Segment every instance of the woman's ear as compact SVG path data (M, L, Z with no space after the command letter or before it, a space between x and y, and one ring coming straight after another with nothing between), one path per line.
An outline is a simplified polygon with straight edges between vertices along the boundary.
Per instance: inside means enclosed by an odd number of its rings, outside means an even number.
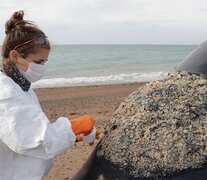
M19 57L19 53L15 50L11 50L13 51L10 51L9 56L10 60L15 64L17 63Z

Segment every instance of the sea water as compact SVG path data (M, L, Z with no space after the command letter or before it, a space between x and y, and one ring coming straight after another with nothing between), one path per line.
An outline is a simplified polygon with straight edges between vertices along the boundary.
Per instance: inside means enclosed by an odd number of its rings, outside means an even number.
M78 86L93 85L122 83L143 82L161 79L166 76L166 74L174 69L197 45L53 45L46 65L46 73L43 79L33 84L33 87L55 87Z

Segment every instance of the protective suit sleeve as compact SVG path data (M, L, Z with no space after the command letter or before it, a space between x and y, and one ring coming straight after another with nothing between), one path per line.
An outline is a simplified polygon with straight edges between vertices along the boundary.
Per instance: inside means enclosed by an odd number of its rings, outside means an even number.
M12 97L9 99L0 101L0 140L6 144L10 149L17 153L42 159L49 159L61 153L74 144L76 139L75 135L72 130L70 122L67 118L61 117L54 123L50 123L48 119L37 102L29 98L22 97L21 93L20 95Z
M41 159L49 159L54 157L59 154L60 154L66 150L75 143L76 139L76 137L73 132L71 128L71 124L69 120L68 119L64 117L59 117L55 123L53 123L49 124L48 128L47 128L44 140L41 145L38 146L34 148L28 149L22 149L22 154L29 156L30 156Z
M45 143L46 145L46 149L47 153L49 153L53 155L56 155L61 153L76 142L76 137L71 128L71 124L69 120L68 119L64 117L60 117L55 123L50 124L50 125L46 132L46 139Z

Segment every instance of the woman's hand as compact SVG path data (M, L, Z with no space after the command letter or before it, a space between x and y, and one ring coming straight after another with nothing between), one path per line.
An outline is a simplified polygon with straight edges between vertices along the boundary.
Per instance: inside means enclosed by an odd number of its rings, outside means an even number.
M92 131L94 127L95 122L94 121L92 117L88 115L83 115L85 116L82 116L76 119L73 119L69 122L71 122L72 128L73 131L76 136L82 134L85 136L89 135Z
M74 133L76 136L76 142L78 142L82 141L86 143L89 143L89 145L93 145L95 140L100 138L100 134L99 130L96 130L95 126L95 122L92 117L88 115L84 115L79 118L75 119L73 119L70 121L72 126L72 129Z

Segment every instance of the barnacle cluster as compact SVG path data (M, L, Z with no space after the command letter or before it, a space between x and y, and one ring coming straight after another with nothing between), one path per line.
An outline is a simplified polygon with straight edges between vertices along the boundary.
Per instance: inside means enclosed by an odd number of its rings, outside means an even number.
M206 163L207 159L207 80L205 76L194 74L190 74L186 72L173 72L168 74L166 78L158 81L149 82L144 86L138 89L127 97L116 110L113 115L111 120L107 125L105 129L105 135L98 146L97 157L103 158L112 163L118 168L123 171L134 177L158 179L165 176L185 170L200 168Z

